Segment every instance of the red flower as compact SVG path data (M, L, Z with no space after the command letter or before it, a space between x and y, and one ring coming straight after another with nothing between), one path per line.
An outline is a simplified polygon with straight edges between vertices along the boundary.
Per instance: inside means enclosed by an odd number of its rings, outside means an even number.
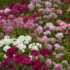
M53 52L45 48L42 48L41 50L41 54L44 56L53 54L51 53Z
M32 56L38 56L39 54L39 52L35 50L32 50L31 53Z

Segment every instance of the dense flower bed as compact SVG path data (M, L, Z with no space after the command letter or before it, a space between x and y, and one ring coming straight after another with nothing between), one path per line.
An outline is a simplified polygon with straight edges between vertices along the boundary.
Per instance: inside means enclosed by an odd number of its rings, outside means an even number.
M15 0L14 0L9 3L8 1L4 3L7 3L7 5L3 5L1 6L0 11L0 70L70 70L70 20L70 8L69 1L57 0L20 0L19 2L21 3L16 3L17 1ZM2 4L2 2L0 3Z

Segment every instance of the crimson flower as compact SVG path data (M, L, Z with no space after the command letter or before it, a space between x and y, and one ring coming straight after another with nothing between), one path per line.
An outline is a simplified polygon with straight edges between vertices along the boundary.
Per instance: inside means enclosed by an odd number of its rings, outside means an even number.
M41 50L41 54L44 56L53 54L51 53L53 52L45 48L42 48Z

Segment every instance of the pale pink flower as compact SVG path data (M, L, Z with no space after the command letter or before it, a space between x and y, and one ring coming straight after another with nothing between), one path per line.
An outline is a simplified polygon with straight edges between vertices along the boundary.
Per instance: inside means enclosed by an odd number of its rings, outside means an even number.
M57 15L54 13L50 13L48 17L51 18L57 18Z
M50 22L48 23L46 23L45 27L44 25L44 29L48 28L50 30L55 30L55 26Z
M39 38L41 37L37 38L38 43L39 42L47 43L48 39L46 36L42 36L44 37Z
M60 64L55 64L54 66L54 70L63 70L63 66Z
M36 30L34 32L39 34L43 32L43 28L40 26L38 26Z
M52 48L53 48L51 44L46 44L48 50L52 50Z
M45 30L47 31L43 32L44 35L51 35L51 31L49 30Z
M61 53L57 53L59 54L56 54L55 58L60 58L65 54Z
M54 44L55 50L60 50L58 49L62 50L65 48L59 44L55 44L55 46Z
M54 62L50 59L48 59L46 60L46 64L48 67L52 67L51 66L53 63Z
M50 8L51 6L52 8L52 3L48 1L46 1L45 4L45 6Z
M52 37L50 39L49 37L49 41L52 43L55 43L56 41L56 39Z
M54 36L57 38L63 38L64 37L63 33L58 33Z
M53 10L49 8L45 8L44 12L48 14L52 12L53 12Z

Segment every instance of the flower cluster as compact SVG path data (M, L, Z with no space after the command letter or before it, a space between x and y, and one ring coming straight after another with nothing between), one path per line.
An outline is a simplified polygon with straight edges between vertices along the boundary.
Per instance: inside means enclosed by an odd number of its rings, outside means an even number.
M70 70L70 36L70 20L69 22L70 16L70 8L69 4L65 1L63 3L63 0L23 0L19 1L22 3L16 3L15 4L16 0L14 0L14 3L9 5L8 4L0 8L0 70Z

